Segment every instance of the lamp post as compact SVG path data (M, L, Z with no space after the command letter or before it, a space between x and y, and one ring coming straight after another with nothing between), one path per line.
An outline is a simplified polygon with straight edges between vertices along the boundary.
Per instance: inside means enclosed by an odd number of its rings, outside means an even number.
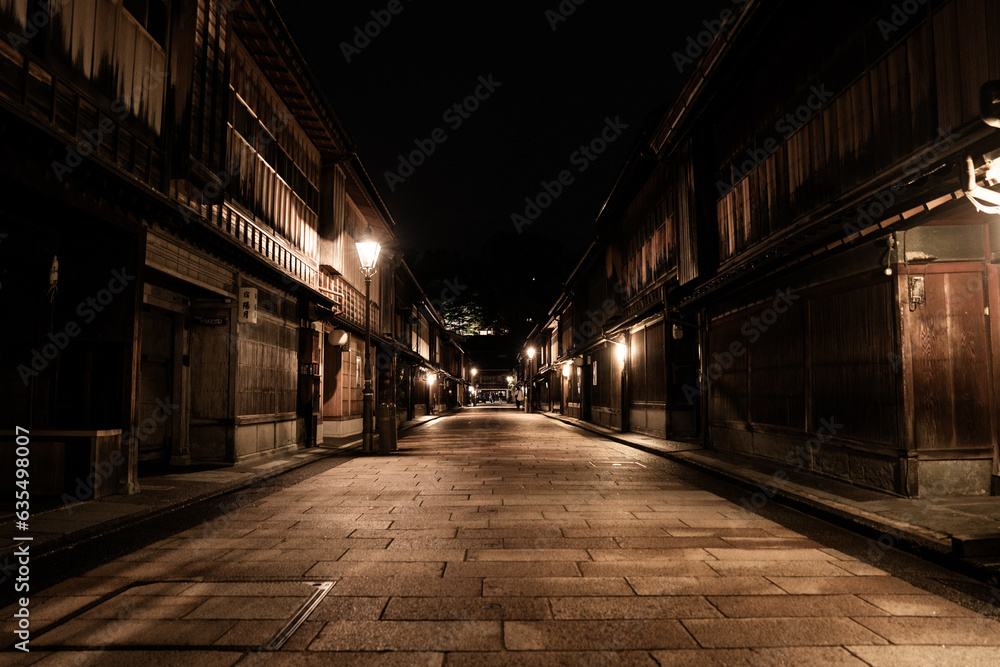
M533 410L534 390L534 382L533 361L535 354L535 348L530 346L527 350L528 361L527 370L525 381L528 391L527 390L525 412L530 414Z
M478 368L472 368L471 371L472 383L471 381L472 386L471 390L472 396L472 403L474 407L477 403L475 378L478 373Z
M370 349L371 345L371 300L370 293L372 278L376 272L375 268L381 248L380 244L375 240L370 225L356 242L356 246L361 266L361 271L365 278L365 336L364 375L362 428L363 438L363 452L368 453L374 453L373 436L373 421L374 393L372 385L373 373L371 365Z

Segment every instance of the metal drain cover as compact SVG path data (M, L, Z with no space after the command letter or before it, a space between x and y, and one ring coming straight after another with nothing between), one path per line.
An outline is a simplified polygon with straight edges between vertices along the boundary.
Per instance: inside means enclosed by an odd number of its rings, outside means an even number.
M334 582L277 581L150 581L138 583L112 593L45 628L32 639L32 646L40 650L121 650L182 648L186 650L230 648L236 650L276 651L290 638L333 587Z

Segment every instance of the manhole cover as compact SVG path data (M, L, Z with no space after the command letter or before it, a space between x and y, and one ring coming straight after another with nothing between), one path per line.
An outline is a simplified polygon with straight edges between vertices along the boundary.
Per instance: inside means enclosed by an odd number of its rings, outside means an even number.
M333 586L334 582L277 581L251 582L156 581L138 583L104 597L44 629L32 639L32 647L42 650L134 649L193 649L278 650L304 622Z

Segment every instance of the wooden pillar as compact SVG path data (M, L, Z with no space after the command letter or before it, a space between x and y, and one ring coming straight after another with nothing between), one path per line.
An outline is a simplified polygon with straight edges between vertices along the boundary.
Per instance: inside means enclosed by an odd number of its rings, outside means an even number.
M122 378L122 436L139 432L139 391L141 352L143 295L145 282L144 275L147 229L141 226L133 239L133 251L128 254L127 271L136 277L130 286L131 303L126 307L132 310L126 313L123 349ZM120 446L125 460L123 473L125 494L139 493L138 469L139 457L139 439L130 437L123 437Z

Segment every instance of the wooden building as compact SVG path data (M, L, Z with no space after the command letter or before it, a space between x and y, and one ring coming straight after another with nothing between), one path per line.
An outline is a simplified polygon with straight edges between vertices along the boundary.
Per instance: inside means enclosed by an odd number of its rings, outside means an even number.
M0 185L0 308L10 315L1 331L3 422L33 429L33 462L48 478L35 491L79 497L138 490L140 465L243 462L361 431L366 289L353 242L368 228L386 245L392 245L394 224L344 130L269 0L58 0L0 0L0 132L5 148ZM394 257L387 251L372 282L373 358L396 339ZM395 410L396 391L382 390L379 401Z
M680 95L636 148L599 218L597 239L567 283L568 298L528 343L562 342L551 363L576 362L582 394L576 404L573 383L562 411L618 428L678 437L697 434L709 447L773 461L784 470L805 470L905 496L999 493L1000 283L997 267L1000 231L995 159L1000 145L996 105L1000 64L1000 9L983 0L847 3L836 8L781 0L735 2L732 16L697 63ZM622 401L602 385L608 346L626 340L630 349L621 381ZM601 325L594 316L607 299L613 312Z
M397 419L399 423L433 413L439 413L468 403L471 362L462 346L463 338L449 331L442 318L404 261L396 274L396 292L395 297L396 321L394 354L396 355Z

